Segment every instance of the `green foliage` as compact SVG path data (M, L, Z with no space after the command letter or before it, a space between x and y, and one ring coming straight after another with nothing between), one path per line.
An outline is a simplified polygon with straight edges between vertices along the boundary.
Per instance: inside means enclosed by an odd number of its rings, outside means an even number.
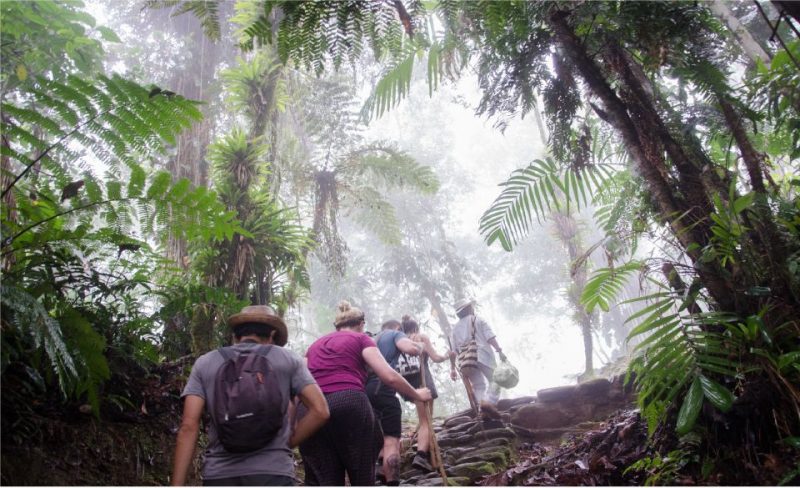
M595 271L584 287L580 300L586 308L587 313L591 313L598 305L603 311L608 312L613 302L621 291L632 274L642 269L642 264L638 262L633 261L617 267L611 268L602 268Z
M155 86L149 89L116 75L92 77L70 73L90 69L76 62L59 69L38 70L16 87L2 105L3 206L2 212L3 318L3 388L4 408L10 404L17 419L24 418L26 395L62 395L62 400L88 402L98 416L113 373L123 376L128 369L157 361L155 320L149 315L153 305L148 300L161 262L147 241L157 242L168 232L199 241L229 237L240 228L228 210L205 188L193 189L187 179L174 182L168 173L151 171L143 162L168 152L180 132L201 118L197 103ZM49 12L55 16L51 28L63 21L71 24L57 33L62 38L73 32L86 33L81 24L94 26L94 20L73 2L56 16L52 2L3 2L3 49L6 54L6 34L25 32L29 12ZM32 41L27 59L47 58L54 65L69 56L77 56L87 63L94 44L79 42L81 49L67 44L43 46ZM37 385L14 393L8 403L6 385ZM117 40L111 30L97 29L105 40ZM36 426L25 425L26 432L33 433Z
M692 461L694 456L685 448L670 451L665 455L656 455L649 457L645 457L635 462L625 469L624 474L632 472L643 472L646 476L643 486L655 486L670 485L675 483L678 475L684 467Z
M97 26L94 18L83 10L84 5L81 1L60 2L49 0L34 1L7 1L0 4L0 15L3 20L0 30L0 81L2 85L3 99L7 98L17 86L30 84L35 78L63 79L67 74L77 70L87 74L92 73L101 66L103 53L101 42L97 41L98 36L109 42L119 42L117 36L107 27Z
M654 282L663 291L630 300L625 303L646 302L646 306L626 320L638 322L629 335L629 340L638 339L634 351L636 355L630 369L635 372L639 395L638 399L651 430L664 419L669 407L678 400L688 384L688 394L683 397L677 420L678 433L685 434L692 429L698 417L702 403L706 400L723 413L731 408L734 398L730 388L712 378L719 377L731 380L741 379L750 366L743 360L749 344L738 331L742 321L738 317L718 312L696 312L688 314L679 313L695 298L677 296L662 285ZM757 318L748 318L749 323Z
M55 176L55 182L65 187L70 181L65 167L60 158L72 163L80 157L71 144L76 142L101 162L113 168L122 163L132 168L137 166L137 160L146 157L151 153L165 150L165 143L174 144L176 135L202 116L194 103L158 88L150 90L116 75L112 77L100 76L92 82L70 75L65 82L40 79L30 91L30 105L3 103L2 108L5 115L1 128L11 141L1 147L2 155L10 157L21 168L10 186L2 189L3 196L37 164Z
M489 246L498 240L505 251L510 251L527 234L534 219L540 223L551 211L565 206L567 213L573 204L576 210L589 205L591 192L598 190L610 176L609 166L604 165L590 166L580 171L560 167L551 158L543 160L535 160L528 167L514 171L508 180L501 185L504 189L492 205L481 217L480 230Z
M353 61L360 56L366 40L370 40L375 59L383 59L385 55L400 52L403 41L403 29L396 21L396 11L392 2L373 2L361 0L349 0L338 2L264 2L264 11L251 26L244 30L248 38L242 46L250 49L257 45L272 42L273 28L270 17L274 9L280 8L282 16L277 29L277 45L280 58L285 62L290 58L319 75L324 71L326 62L332 62L337 69L344 61Z
M200 23L206 35L212 40L219 41L220 35L219 4L217 0L146 0L144 8L158 9L171 8L170 17L190 13L196 17Z

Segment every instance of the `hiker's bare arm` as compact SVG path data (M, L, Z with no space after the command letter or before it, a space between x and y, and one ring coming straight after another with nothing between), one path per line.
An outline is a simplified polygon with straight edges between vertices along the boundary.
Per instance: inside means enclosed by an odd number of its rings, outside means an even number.
M192 462L199 434L200 421L204 406L205 401L202 397L194 395L186 395L184 402L184 407L181 425L178 431L174 459L172 476L170 481L173 486L181 486L185 485L189 468Z
M402 352L406 354L415 356L420 354L422 347L417 343L413 341L407 337L403 337L395 343L398 349Z
M317 384L308 384L298 394L300 400L308 410L308 413L298 422L292 435L289 441L289 447L292 449L307 439L326 423L330 416L328 405L324 396Z
M436 363L440 363L446 360L449 356L439 354L434 348L428 336L424 335L421 335L420 338L424 346L424 350L432 360Z
M506 361L507 359L495 337L493 337L487 341L490 345L492 345L497 352L500 357L501 361Z
M373 370L382 382L391 388L415 400L424 401L431 400L431 392L426 388L414 389L404 378L389 365L381 354L377 347L368 347L362 350L362 355L365 361Z

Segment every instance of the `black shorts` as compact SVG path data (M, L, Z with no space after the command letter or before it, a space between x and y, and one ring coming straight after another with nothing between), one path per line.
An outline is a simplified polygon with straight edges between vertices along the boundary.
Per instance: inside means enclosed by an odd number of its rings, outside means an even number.
M400 438L402 431L401 419L402 417L402 409L399 400L394 391L381 384L379 388L376 382L368 382L366 387L369 400L373 408L376 417L379 421L383 431L383 435Z
M430 370L426 369L426 387L430 390L433 400L438 399L438 395L434 381L430 372ZM421 376L419 373L413 375L404 377L409 383L413 387L417 389L422 387ZM401 393L401 397L408 402L413 402L413 399Z

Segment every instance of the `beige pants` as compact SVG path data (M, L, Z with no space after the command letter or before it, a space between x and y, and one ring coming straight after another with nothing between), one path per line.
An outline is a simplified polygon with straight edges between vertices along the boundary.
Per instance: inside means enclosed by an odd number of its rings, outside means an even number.
M498 392L494 391L489 386L493 377L494 368L478 363L478 368L466 368L462 370L462 374L470 381L475 397L477 404L485 400L496 405L499 397Z

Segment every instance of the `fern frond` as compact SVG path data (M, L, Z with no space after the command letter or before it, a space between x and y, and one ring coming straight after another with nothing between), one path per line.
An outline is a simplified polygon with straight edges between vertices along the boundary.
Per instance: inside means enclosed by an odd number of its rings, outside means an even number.
M719 324L734 324L738 319L730 314L710 313L697 313L683 316L678 312L682 299L659 284L663 291L623 302L628 303L646 302L646 306L628 318L626 322L639 322L629 333L628 341L637 338L642 339L634 349L635 358L631 367L636 374L638 400L647 419L651 433L657 424L663 420L669 406L676 402L681 401L676 427L682 435L693 428L703 401L707 400L718 409L725 411L731 407L734 398L729 389L711 378L712 374L736 379L741 363L730 360L730 354L744 345L731 342L731 337L720 331Z
M400 243L401 231L394 207L374 188L363 187L358 190L357 195L348 195L346 204L353 209L353 217L355 221L378 237L385 243L389 245L396 245Z
M365 102L361 110L361 117L367 123L374 119L380 118L385 112L394 108L399 102L407 97L410 90L414 63L415 59L421 54L420 50L412 45L408 45L407 52L400 61L386 70Z
M612 303L623 289L629 278L633 273L641 270L643 265L639 262L633 261L614 268L602 268L595 271L584 287L580 300L581 304L586 308L587 313L592 313L595 307L599 306L603 311L608 312Z
M354 151L346 156L347 160L341 167L347 173L367 176L370 182L390 188L405 188L415 190L427 194L434 194L439 189L439 181L435 174L429 166L421 165L409 155L386 143L376 143Z
M498 240L505 251L509 251L527 234L534 219L540 224L552 209L560 209L564 203L574 202L577 210L589 204L588 196L609 178L610 170L606 165L591 166L578 173L569 168L560 168L550 157L543 160L535 160L528 167L514 171L508 180L500 185L505 188L481 218L479 230L488 246Z
M61 390L66 394L71 391L72 386L78 375L73 356L70 352L64 338L58 322L48 314L41 302L25 291L14 286L0 285L0 298L4 311L4 319L9 318L11 323L23 333L32 339L35 348L44 350L47 358L56 374Z

